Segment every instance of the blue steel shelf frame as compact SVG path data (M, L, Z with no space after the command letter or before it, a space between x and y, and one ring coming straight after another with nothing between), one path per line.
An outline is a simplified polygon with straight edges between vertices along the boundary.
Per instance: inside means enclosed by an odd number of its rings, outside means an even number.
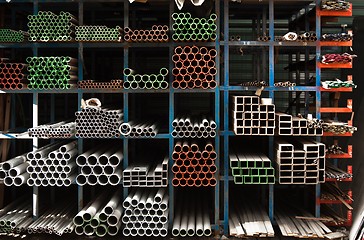
M320 91L321 71L316 65L316 86L299 86L288 88L274 88L275 71L274 66L274 50L275 46L299 47L304 46L316 47L316 57L318 61L322 53L319 43L279 43L274 41L274 0L269 0L268 10L269 22L269 33L271 40L267 42L249 41L239 41L233 42L229 41L229 0L215 0L215 12L218 16L216 35L217 34L216 42L193 42L143 43L84 43L80 42L62 43L38 43L0 44L0 48L31 48L34 56L38 56L38 48L78 48L78 79L83 81L83 69L84 63L83 54L84 48L96 48L100 47L122 49L124 54L123 59L124 68L129 67L129 49L135 47L169 47L169 71L172 72L173 67L172 56L176 46L194 45L216 47L218 57L223 53L223 59L216 58L217 73L216 77L217 85L216 89L202 90L198 89L190 90L183 90L170 88L166 90L149 91L139 90L134 91L128 90L93 90L71 89L62 91L56 90L35 91L31 90L0 91L0 93L28 93L33 95L33 126L38 126L38 94L45 93L52 93L51 104L51 119L54 118L54 94L65 93L75 93L78 97L78 103L80 103L84 93L118 93L123 94L124 121L129 121L129 99L131 93L169 93L169 123L173 121L175 116L175 93L213 93L215 102L214 109L214 116L219 134L214 138L217 155L216 165L219 170L215 175L218 184L214 187L214 220L213 227L217 234L222 230L227 236L229 227L229 183L232 179L229 175L229 138L235 134L229 129L229 92L234 91L253 91L257 88L250 87L230 86L229 81L229 50L231 46L262 46L269 47L268 53L269 63L269 85L264 91L269 91L269 97L273 99L275 91L316 91L316 117L320 119L321 95ZM169 171L169 224L170 228L174 218L175 188L171 185L173 173ZM84 2L102 2L102 0L55 0L51 2L66 3L78 3L78 16L79 24L83 25ZM274 223L274 185L268 185L268 213L270 218ZM123 20L124 28L129 26L129 0L112 0L106 2L118 2L123 3ZM124 169L129 165L129 138L121 138L124 157L123 164ZM38 13L40 3L49 3L49 0L13 0L17 3L33 3L33 15ZM38 187L33 187L33 217L38 218ZM175 141L171 134L158 134L158 138L168 139L169 145L169 155L172 155ZM83 187L79 185L77 189L78 203L78 210L81 210L84 204L83 199ZM274 156L273 148L274 137L269 135L269 156L272 160ZM321 18L316 15L316 33L319 39L321 35ZM320 204L316 200L315 207L315 216L320 217ZM175 10L174 0L169 2L169 12L170 16ZM78 139L78 151L83 152L83 139ZM316 185L315 189L316 199L320 197L320 185ZM262 19L265 30L267 19L265 7ZM38 148L38 138L32 138L34 150ZM123 199L127 197L129 188L123 187ZM170 157L169 166L173 166L173 161ZM172 30L172 21L170 17L169 26ZM318 6L322 0L314 0ZM169 124L169 133L173 130L171 124ZM173 81L173 77L171 73L168 80ZM222 40L220 34L223 30L224 36ZM221 139L223 148L219 149ZM223 193L223 202L219 199ZM220 76L224 77L221 83ZM223 100L223 109L220 101ZM222 212L222 219L219 218Z

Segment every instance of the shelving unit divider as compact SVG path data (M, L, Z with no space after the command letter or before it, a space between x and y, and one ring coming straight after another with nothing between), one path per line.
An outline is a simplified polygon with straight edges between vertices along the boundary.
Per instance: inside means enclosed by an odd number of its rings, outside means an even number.
M127 168L129 163L129 150L128 152L129 146L129 139L124 137L123 142L123 170ZM129 101L129 95L126 91L123 94L123 104L124 122L128 122L129 120L129 107L128 109ZM129 26L129 3L128 1L124 1L124 6L123 4L124 10L124 29ZM123 60L124 68L124 69L129 67L129 50L128 46L125 46L123 50L124 54ZM124 187L123 190L123 197L124 201L127 198L128 194L128 187ZM123 78L125 81L125 78L123 74Z

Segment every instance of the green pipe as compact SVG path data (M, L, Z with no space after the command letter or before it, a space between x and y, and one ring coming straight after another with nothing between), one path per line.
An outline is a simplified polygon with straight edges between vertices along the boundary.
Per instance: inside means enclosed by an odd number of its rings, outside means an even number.
M152 73L149 77L149 80L153 82L157 80L157 75L153 74Z
M160 74L163 76L167 76L169 71L168 70L167 68L161 68L160 70Z
M151 89L153 88L153 82L149 81L145 82L145 88L150 90Z
M160 74L158 74L156 78L156 81L160 82L165 80L165 79L164 75Z
M101 224L96 228L96 235L99 237L104 237L108 232L108 230L106 226L107 225Z
M167 89L168 87L168 82L164 81L160 82L160 87L163 89Z
M152 88L155 89L159 89L160 87L160 82L159 81L156 81L152 82Z

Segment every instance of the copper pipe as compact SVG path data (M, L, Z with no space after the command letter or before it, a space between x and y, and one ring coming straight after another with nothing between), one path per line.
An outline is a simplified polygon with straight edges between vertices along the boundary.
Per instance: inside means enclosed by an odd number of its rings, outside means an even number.
M179 81L176 81L176 80L172 82L172 86L174 89L178 89L180 86L180 85Z
M174 51L176 53L174 54L179 54L179 55L183 53L183 48L181 46L177 46Z
M216 186L217 182L215 178L213 178L209 180L210 184L210 186Z
M175 174L179 172L179 169L180 167L176 165L173 165L172 168L172 172Z
M214 165L214 161L211 159L205 159L205 164L206 166L210 166Z
M213 144L209 142L209 144L208 142L205 146L205 150L209 152L213 151L214 149L214 148ZM206 126L205 124L204 126Z
M185 160L186 158L187 160L187 156L185 152L180 152L179 155L179 159Z
M209 167L209 171L212 173L216 173L217 169L215 165L210 165Z
M206 173L208 173L210 169L209 170L209 166L205 165L203 166L202 167L201 172Z
M191 47L190 46L186 46L183 48L183 52L186 54L189 54L191 51Z
M180 186L180 180L176 178L173 178L172 181L172 185L175 187Z
M209 83L205 80L206 81L202 81L201 87L204 89L208 89L209 85Z
M202 186L202 182L201 179L196 179L195 182L195 186L197 187L201 187Z
M178 160L179 158L179 153L175 152L173 152L172 155L172 159L174 160Z
M174 147L174 151L178 153L182 151L182 142L178 141L175 145Z
M187 173L183 173L183 177L181 178L188 179L189 179L191 175L190 173L186 172Z
M175 162L176 165L178 166L182 166L183 164L183 160L181 159L177 159Z
M201 47L200 49L200 53L203 55L205 55L209 53L208 49L205 47Z
M192 143L191 146L191 150L192 152L196 152L199 151L199 148L197 144L196 143Z
M180 82L179 85L181 89L186 89L187 87L187 82L183 80L183 81Z
M194 81L191 80L187 82L188 89L194 89L195 87L195 85Z
M180 74L180 69L176 68L173 68L172 71L173 76L179 76Z
M214 49L210 49L209 51L209 55L213 58L215 58L217 55L217 51Z
M180 179L180 186L184 187L185 185L186 187L187 183L186 179L182 178L184 179Z
M195 185L195 181L193 179L189 178L188 180L187 178L187 184L190 188L191 187Z
M210 181L212 180L209 180L205 178L205 179L200 180L202 181L202 186L209 186L210 185Z
M214 151L210 151L209 156L211 160L215 160L217 157L217 153Z
M180 173L186 173L187 169L186 166L182 165L184 166L180 166Z
M202 155L200 151L196 151L195 154L195 158L196 160L200 160L202 157Z
M191 149L187 141L184 141L182 145L182 147L181 151L186 153L191 150Z

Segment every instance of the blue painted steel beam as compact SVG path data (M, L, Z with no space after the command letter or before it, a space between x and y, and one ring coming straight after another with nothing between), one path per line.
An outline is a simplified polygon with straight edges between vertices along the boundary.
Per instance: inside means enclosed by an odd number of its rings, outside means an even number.
M123 144L123 157L124 155L123 162L123 169L125 169L128 167L129 159L129 141L128 139L124 139ZM128 122L129 120L129 111L128 107L129 103L129 94L124 92L123 97L123 104L124 122ZM124 5L124 28L129 27L129 2L125 0ZM123 58L124 69L129 67L129 50L128 48L124 48L124 60ZM123 193L123 200L124 198L125 200L128 195L128 188L124 186Z

